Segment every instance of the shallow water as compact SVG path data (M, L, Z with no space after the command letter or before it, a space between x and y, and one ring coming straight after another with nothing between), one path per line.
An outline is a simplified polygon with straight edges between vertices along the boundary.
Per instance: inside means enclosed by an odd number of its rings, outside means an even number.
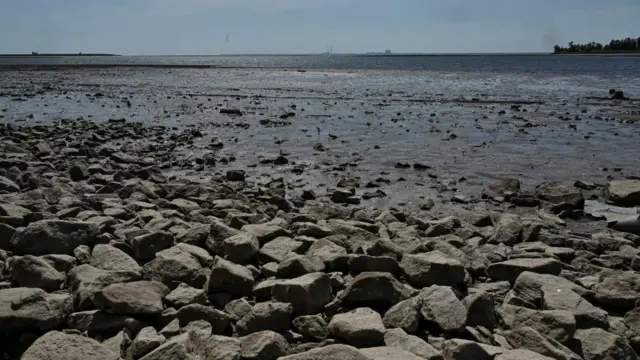
M430 195L429 186L447 179L466 178L470 188L506 176L519 178L531 184L545 180L572 182L579 179L604 183L607 176L636 176L639 169L640 101L615 102L604 98L611 87L622 88L629 97L640 98L640 78L630 76L501 74L470 72L400 71L314 71L187 69L114 68L53 71L6 71L0 82L0 108L5 122L24 121L31 123L82 117L101 121L120 118L180 128L193 125L203 129L206 137L183 152L187 156L202 153L212 137L220 139L226 146L217 154L237 157L233 167L254 165L283 151L290 160L310 164L311 168L301 177L290 174L289 167L275 168L261 165L250 170L257 175L281 173L295 180L330 184L344 175L360 176L363 184L382 175L394 181L385 191L401 194L400 199L409 199L417 193ZM260 125L260 119L280 120L279 115L289 111L297 113L288 126L270 128ZM426 172L394 169L396 162L421 163L434 167ZM219 114L219 107L239 108L246 113L241 118ZM328 151L318 153L312 146L321 142ZM339 164L357 164L344 166L344 171L329 171ZM249 125L248 130L235 126L244 123ZM407 182L394 182L399 177L404 177ZM123 98L133 103L130 109ZM518 103L521 111L511 108Z

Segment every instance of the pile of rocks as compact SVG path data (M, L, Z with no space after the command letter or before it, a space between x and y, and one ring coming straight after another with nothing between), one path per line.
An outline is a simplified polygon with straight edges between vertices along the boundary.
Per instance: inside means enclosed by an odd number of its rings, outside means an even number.
M354 193L344 194L345 201L336 202L336 192L325 197L291 194L284 180L276 179L264 184L252 183L241 169L195 183L175 170L194 167L172 151L177 145L191 141L194 133L172 134L168 129L130 124L74 121L35 127L0 126L0 346L6 358L39 359L96 359L313 360L320 359L361 360L412 359L443 360L491 359L502 360L635 360L640 349L640 274L640 237L601 229L592 233L567 230L566 223L580 212L585 200L579 189L546 182L527 194L512 180L489 187L484 194L488 202L508 202L530 206L513 212L469 211L463 216L432 218L426 212L409 213L399 209L371 209L348 200ZM621 194L613 188L611 197L627 204L636 193Z

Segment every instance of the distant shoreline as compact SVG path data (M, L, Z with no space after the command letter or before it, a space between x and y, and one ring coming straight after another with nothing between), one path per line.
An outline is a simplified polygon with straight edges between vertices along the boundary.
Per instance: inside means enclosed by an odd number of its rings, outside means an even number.
M588 53L584 52L586 53L553 53L550 55L563 56L640 56L640 52L592 52Z
M107 57L120 56L120 55L104 53L45 53L39 53L35 54L0 54L0 58L19 58L26 57L30 58L47 57Z

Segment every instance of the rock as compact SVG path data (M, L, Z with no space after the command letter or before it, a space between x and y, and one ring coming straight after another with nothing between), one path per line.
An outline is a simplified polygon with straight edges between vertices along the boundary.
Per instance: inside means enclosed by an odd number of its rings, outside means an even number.
M131 333L135 334L144 326L142 322L132 317L128 316L110 314L97 310L91 310L89 311L83 311L70 314L67 320L67 326L71 329L77 330L83 333L86 332L89 334L111 335L116 334L124 329Z
M577 327L585 329L595 327L608 328L607 312L594 306L569 288L551 285L544 285L541 289L543 298L542 301L542 308L546 310L568 310L573 312L576 319Z
M493 359L495 360L554 360L548 357L528 350L522 349L514 350L505 351L504 353L500 354Z
M530 272L542 274L559 275L562 270L562 263L554 259L546 258L518 258L492 264L486 270L487 274L491 279L499 281L502 280L509 281L510 283L514 283L520 274L527 271Z
M593 329L577 330L574 336L576 352L586 360L635 360L639 357L631 347L627 340L619 336L598 328L591 328Z
M562 277L546 274L539 274L531 272L522 272L517 278L513 287L514 294L518 297L533 304L539 305L542 301L542 288L546 285L554 285L563 288L568 288L585 298L593 298L593 293L590 291Z
M326 322L321 316L315 315L307 315L295 318L292 323L293 327L300 333L305 336L309 337L313 339L321 341L327 339L329 335Z
M228 181L236 182L240 182L245 180L246 174L245 176L245 171L241 170L230 170L226 172L226 177Z
M357 306L362 305L388 307L407 299L415 295L417 291L403 284L388 273L365 272L359 275L348 284L342 296L342 300L345 304Z
M306 256L295 254L291 254L284 259L279 265L277 269L277 277L280 278L290 278L288 279L299 277L310 273L323 272L325 269L325 264L320 258L311 256Z
M172 208L184 214L188 214L193 211L199 210L200 208L200 204L199 206L196 202L184 199L179 198L177 199L173 199L168 205Z
M212 267L208 285L208 293L228 293L239 297L251 295L254 284L254 277L250 270L242 266L233 263L216 256Z
M267 243L259 250L259 256L263 262L275 262L279 263L284 260L287 255L291 253L295 253L301 249L304 243L295 240L288 237L279 237Z
M337 270L341 267L343 260L348 259L348 252L344 247L340 246L329 240L325 239L321 239L314 242L309 248L306 254L308 256L312 256L320 258L329 269Z
M576 188L563 185L556 182L551 182L547 181L537 185L533 195L538 199L554 204L560 204L565 203L569 204L576 209L582 209L584 206L585 199L581 191Z
M131 241L131 245L133 249L133 255L136 260L145 262L154 259L157 252L170 248L175 244L175 238L173 234L163 231L159 231L135 237Z
M413 335L409 335L401 329L393 329L386 332L384 336L384 342L386 346L402 349L412 353L423 359L430 360L444 360L443 356L440 351L437 350L425 341L418 337Z
M140 331L134 339L129 347L126 351L127 355L127 358L134 359L139 359L160 346L166 342L166 338L158 333L153 327L146 327Z
M252 311L253 311L253 306L245 299L235 299L237 300L232 300L224 306L224 311L226 311L233 319L237 321L241 319L246 315Z
M465 326L467 315L467 311L464 305L457 298L454 292L449 287L439 286L431 286L421 292L419 296L422 301L421 313L424 319L436 324L441 329L446 332L460 330Z
M492 244L504 244L508 246L513 246L522 241L523 224L521 220L517 215L509 214L503 214L500 218L494 229L494 232L488 242Z
M140 272L142 269L135 260L123 251L110 245L98 244L92 250L90 264L97 268L105 270L119 270Z
M180 326L183 327L195 321L203 320L211 325L211 331L215 334L223 334L229 327L232 320L230 316L222 311L213 308L208 306L197 304L192 304L183 307L178 310L176 317L179 321Z
M330 229L318 225L314 223L308 222L299 222L295 223L291 226L291 230L296 234L300 236L307 236L320 239L329 236L333 234Z
M410 334L415 334L418 328L420 319L421 317L420 310L422 306L422 302L419 296L398 302L387 311L383 318L383 323L387 329L394 329L398 328Z
M90 338L77 335L66 334L58 331L51 331L36 340L24 353L21 358L23 360L39 360L43 359L60 360L84 360L88 359L103 360L119 360L119 354L114 353L98 342Z
M163 284L158 282L139 281L120 284L116 284L110 285L95 294L95 304L99 309L108 313L127 315L151 315L163 313L163 299L169 293L169 289Z
M94 223L74 221L52 220L42 220L29 224L27 227L18 229L11 241L11 243L17 254L41 255L52 254L62 254L73 255L73 250L82 245L91 246L97 241L99 233L98 226Z
M290 329L293 310L292 305L287 303L266 302L264 303L259 303L253 306L252 311L247 314L237 322L236 327L238 334L242 336L261 331L270 330L282 333Z
M514 349L524 349L532 351L539 354L544 355L557 360L580 360L581 358L563 345L553 339L545 337L531 327L527 327L525 326L504 332L503 335Z
M485 348L481 344L466 340L454 339L445 342L443 349L443 354L446 360L492 360L493 356L487 352Z
M362 349L359 351L372 360L385 360L389 359L406 360L422 360L424 359L408 351L399 348L391 347L374 347L372 348Z
M206 341L202 345L201 355L204 360L239 360L240 356L241 348L240 340L233 338L223 336L213 335Z
M188 229L178 234L176 237L177 242L189 244L203 247L209 235L212 226L206 225L200 226L195 226Z
M631 207L640 205L640 180L615 180L608 183L605 189L605 195L607 200L619 206L626 206Z
M281 227L276 225L264 224L249 224L243 226L241 230L249 233L254 235L258 239L260 246L279 237L289 237L290 233L286 230Z
M636 301L640 296L640 275L634 272L619 272L606 277L594 287L595 295L595 301L603 306L612 308L620 312L624 312L635 308Z
M227 260L239 264L245 264L251 261L258 253L260 246L256 236L247 232L242 232L234 236L228 238L223 241L223 249Z
M274 300L285 303L290 303L293 307L293 311L295 315L305 315L316 314L322 310L332 299L331 279L325 273L312 273L294 279L279 281L272 286L271 294Z
M108 271L99 269L87 264L83 264L72 269L67 275L67 285L73 296L75 308L76 311L82 311L96 308L94 302L95 294L104 288L112 284L116 284L141 280L140 273L128 271Z
M187 346L184 341L177 341L173 339L166 342L143 357L138 360L194 360L189 354Z
M466 297L462 301L467 311L466 322L466 326L481 326L491 330L497 327L497 321L494 312L494 304L490 295L482 291L473 291Z
M196 288L202 288L206 280L206 271L202 267L199 261L191 253L184 251L176 246L156 253L156 258L144 265L142 272L145 279L147 279L160 282L171 288L175 287L178 284L183 283Z
M68 294L63 293L59 294L47 294L44 290L33 288L10 288L6 289L0 289L0 330L11 333L17 333L25 331L46 331L57 328L65 322L68 315L72 312L73 306L71 298Z
M288 343L285 338L281 335L272 331L262 331L244 337L240 339L241 353L241 360L273 360L280 359L287 354L288 348Z
M456 286L463 283L465 275L464 268L460 262L438 251L420 254L411 254L405 255L400 263L400 267L403 273L411 285L420 288L432 285L439 285Z
M20 188L16 183L9 179L3 176L0 176L0 193L5 192L11 193L15 193L20 192Z
M385 331L381 316L376 312L368 308L359 308L347 313L335 315L328 325L328 329L332 336L344 341L348 344L357 347L370 347L382 345Z
M541 334L551 338L563 344L567 344L574 334L576 330L576 322L573 313L563 310L556 310L540 311L509 305L504 305L500 312L503 322L507 328L515 328L529 326Z
M314 349L301 353L280 358L279 360L371 360L370 358L362 353L357 349L353 347L345 345L331 345Z
M14 257L9 259L8 263L11 273L12 279L21 287L39 288L48 291L55 291L60 289L65 280L65 276L57 270L42 258L29 255L21 257Z
M170 293L165 297L165 301L171 306L177 309L179 309L185 306L193 304L199 304L204 305L208 302L206 294L204 290L191 287L187 284L181 283Z

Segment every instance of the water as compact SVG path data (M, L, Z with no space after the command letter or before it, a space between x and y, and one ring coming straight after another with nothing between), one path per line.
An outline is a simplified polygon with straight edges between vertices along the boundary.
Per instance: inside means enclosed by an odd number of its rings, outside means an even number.
M291 182L333 184L342 176L360 176L362 184L382 176L393 181L382 189L398 201L415 201L416 196L439 196L433 185L453 179L467 178L457 186L464 192L475 193L477 185L505 177L517 177L530 186L544 180L558 180L569 184L578 179L604 183L611 177L638 176L640 144L640 57L595 56L501 55L457 56L335 56L324 56L36 58L0 58L0 62L18 64L40 61L44 64L103 64L172 65L184 68L132 67L64 68L53 71L37 69L5 69L0 77L0 122L49 123L56 120L82 118L97 121L120 118L183 130L194 125L206 135L191 146L179 149L187 160L205 153L210 139L215 137L226 145L217 155L238 159L227 166L247 169L254 178L267 174L287 176ZM282 151L297 164L310 164L302 176L293 175L289 167L260 166L261 160L274 158ZM278 120L285 110L297 113L286 127L269 128L260 123L265 119ZM395 169L396 162L423 163L434 167L430 173ZM606 98L610 88L622 89L632 100L619 103ZM246 112L240 119L219 114L220 107L237 108ZM321 142L328 151L317 153L313 144ZM225 68L189 68L198 65L213 65ZM226 165L220 164L213 171L224 171ZM520 110L511 106L523 103ZM395 181L401 176L408 181Z
M525 54L521 55L404 55L382 56L350 55L292 55L234 56L107 56L89 57L70 56L62 57L48 56L0 57L0 68L4 66L84 66L178 66L191 67L202 66L228 68L314 69L359 70L422 70L442 72L463 72L574 75L586 74L595 75L623 75L640 73L640 56L558 56L542 54Z

